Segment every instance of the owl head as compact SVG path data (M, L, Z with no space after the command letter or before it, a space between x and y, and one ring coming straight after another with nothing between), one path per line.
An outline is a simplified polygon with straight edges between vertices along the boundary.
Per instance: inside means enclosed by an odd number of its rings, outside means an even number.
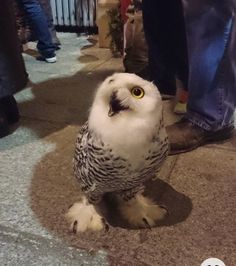
M152 83L145 80L134 74L124 73L116 73L106 79L101 85L98 89L95 98L92 108L96 108L97 105L104 110L104 115L112 119L116 117L133 116L141 116L139 117L150 115L150 113L155 112L161 107L161 97L159 92L156 86Z
M153 83L149 82L134 74L122 73L116 73L106 79L99 87L95 95L94 101L91 108L89 119L89 125L95 130L99 130L105 134L112 134L118 137L117 135L121 136L123 132L129 134L134 134L135 131L140 132L139 134L146 134L148 128L150 132L151 126L156 126L162 118L162 103L160 94L157 88ZM109 132L104 132L104 129L109 129Z

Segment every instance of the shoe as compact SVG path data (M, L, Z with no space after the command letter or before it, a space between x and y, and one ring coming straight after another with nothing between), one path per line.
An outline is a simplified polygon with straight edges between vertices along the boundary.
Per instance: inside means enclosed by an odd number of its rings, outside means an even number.
M55 48L56 51L61 49L61 46L54 44Z
M20 117L18 109L16 100L15 100L14 96L7 96L1 99L0 100L0 104L1 108L4 112L6 116L7 120L9 124L13 124L18 122Z
M57 58L58 57L55 56L51 57L45 58L45 61L48 63L53 63L57 62Z
M57 62L57 57L55 56L50 57L46 57L39 55L41 56L36 57L36 60L41 61L46 61L48 63L53 63Z
M2 138L10 134L9 126L8 123L7 118L5 113L0 109L0 138Z
M172 155L187 152L195 149L198 147L208 143L213 142L225 140L232 137L234 130L234 126L232 125L223 128L217 131L208 131L203 129L189 121L187 118L183 118L178 122L172 125L166 127L169 140L170 150L169 155Z

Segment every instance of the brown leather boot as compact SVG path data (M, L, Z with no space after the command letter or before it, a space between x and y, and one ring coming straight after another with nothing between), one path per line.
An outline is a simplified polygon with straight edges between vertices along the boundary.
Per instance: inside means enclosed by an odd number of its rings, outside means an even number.
M166 127L169 140L170 150L169 155L172 155L187 152L192 150L207 143L212 142L221 141L229 138L233 136L234 126L232 125L223 128L217 131L207 131L192 123L188 119L184 118L174 124Z

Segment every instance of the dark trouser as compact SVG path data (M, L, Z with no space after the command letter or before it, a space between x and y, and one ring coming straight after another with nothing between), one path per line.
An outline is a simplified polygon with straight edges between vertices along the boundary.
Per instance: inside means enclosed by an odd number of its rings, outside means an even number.
M182 3L181 0L143 0L143 12L144 28L149 50L149 63L151 78L157 86L161 93L175 95L176 88L175 81L176 77L182 81L185 88L187 89L188 73L187 49L185 27Z
M39 51L42 55L43 56L47 58L55 56L55 45L53 44L51 35L49 31L48 24L46 16L41 7L41 6L37 0L21 0L21 1L28 16L34 32L38 41L37 47Z
M16 25L16 19L13 10L13 4L12 0L1 1L0 14L0 99L11 95L24 88L28 80L28 75L27 75L23 59L22 57L20 43L18 39Z

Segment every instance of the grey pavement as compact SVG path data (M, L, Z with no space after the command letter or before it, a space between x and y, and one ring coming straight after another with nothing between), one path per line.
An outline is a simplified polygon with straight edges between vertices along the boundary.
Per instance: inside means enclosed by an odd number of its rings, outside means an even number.
M80 191L72 173L72 162L75 138L80 126L86 120L95 89L106 76L114 72L123 71L121 58L112 58L108 49L99 49L94 38L78 37L74 34L59 34L63 47L58 53L58 63L49 64L35 60L35 44L30 44L24 56L31 81L27 87L16 95L22 119L10 136L0 139L0 265L102 265L189 266L199 266L206 258L215 257L224 261L226 266L236 266L236 137L223 143L210 144L188 153L169 157L162 169L158 179L147 185L147 193L169 209L170 215L165 221L152 230L134 230L121 223L115 213L110 221L111 225L108 232L93 233L89 232L77 235L70 234L64 216L69 206L80 197ZM166 125L179 119L172 112L174 102L164 101Z

